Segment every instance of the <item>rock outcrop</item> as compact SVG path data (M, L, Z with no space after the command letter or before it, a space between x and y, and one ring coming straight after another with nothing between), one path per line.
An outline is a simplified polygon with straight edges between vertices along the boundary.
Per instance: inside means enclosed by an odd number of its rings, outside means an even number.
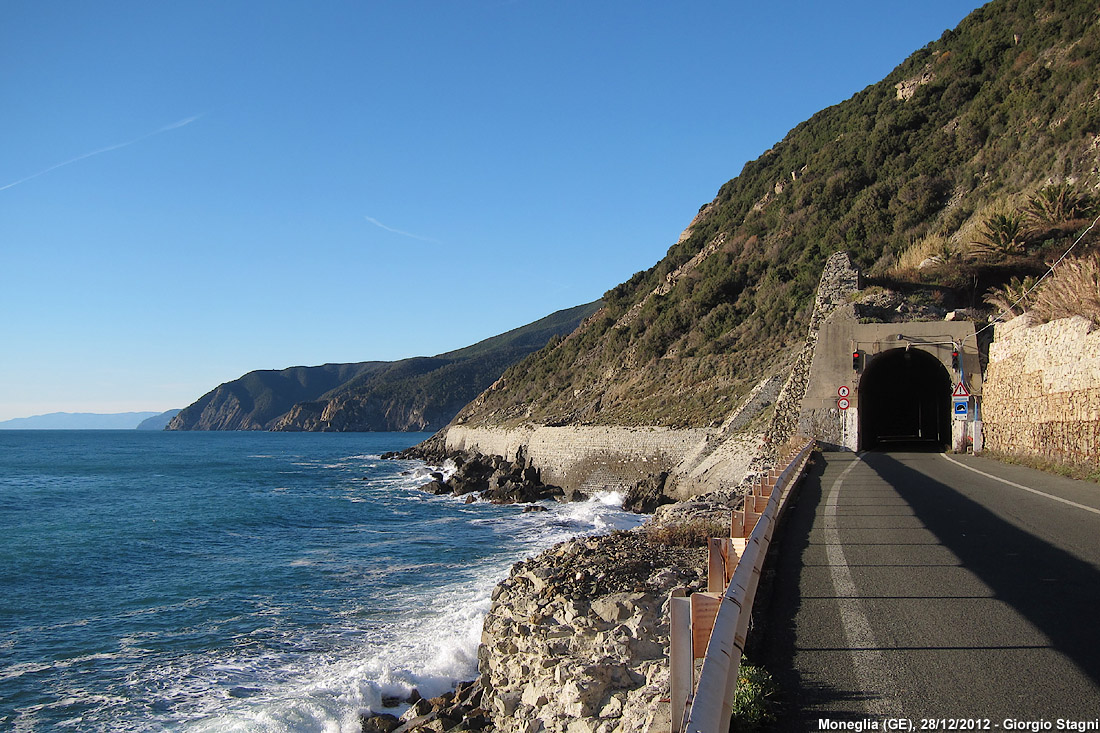
M447 731L479 731L492 728L492 722L482 706L483 690L480 679L457 684L455 690L435 698L423 699L416 690L405 700L393 698L383 700L388 708L398 708L404 703L410 706L399 716L386 712L368 714L361 717L361 733L443 733Z
M369 394L339 394L329 399L299 403L269 425L271 430L285 432L339 432L368 430L406 432L419 432L435 429L449 421L456 409L454 404L433 405L423 400L418 401L399 398L381 399Z
M433 473L433 481L420 487L424 491L438 495L466 496L468 502L478 499L498 504L527 503L548 499L571 501L587 498L583 493L576 491L567 492L559 487L542 483L539 469L523 459L522 454L515 463L499 456L485 456L475 453L462 453L450 452L442 460L434 462L453 465L455 469L447 478L441 473ZM407 457L419 457L424 454L406 452L385 454L382 458Z
M607 733L639 729L669 713L660 701L668 695L667 645L668 641L667 602L673 587L703 588L704 549L672 547L652 541L644 530L571 540L513 567L511 575L497 587L485 624L479 662L484 694L481 704L502 733L527 733L538 730L574 733Z

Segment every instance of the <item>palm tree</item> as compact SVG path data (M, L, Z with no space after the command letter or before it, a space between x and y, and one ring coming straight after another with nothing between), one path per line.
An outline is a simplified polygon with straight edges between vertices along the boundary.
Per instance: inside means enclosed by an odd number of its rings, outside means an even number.
M1026 210L1027 217L1036 224L1054 227L1087 216L1093 207L1093 201L1087 193L1081 193L1065 182L1044 187L1035 195L1030 198Z
M1003 313L1008 313L1014 317L1022 314L1035 301L1035 293L1030 292L1037 282L1034 276L1026 276L1023 281L1014 276L1009 282L1001 286L990 289L983 298L984 302L998 309Z
M983 223L983 227L979 234L979 239L972 242L978 250L989 254L1003 256L1024 252L1026 240L1025 236L1024 219L1021 215L1014 213L999 213L993 215Z

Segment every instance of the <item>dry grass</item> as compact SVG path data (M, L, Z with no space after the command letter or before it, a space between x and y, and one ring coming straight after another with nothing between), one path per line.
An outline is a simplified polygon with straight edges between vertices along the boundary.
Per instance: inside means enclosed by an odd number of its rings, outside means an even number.
M729 536L730 528L729 524L710 519L691 519L684 521L659 525L649 525L644 529L647 538L652 542L675 547L706 547L709 539L715 537L724 537Z
M898 271L917 270L922 262L931 259L937 260L937 264L945 261L945 254L950 258L956 256L958 252L957 248L947 236L940 234L923 237L899 255L893 270Z
M1100 326L1100 253L1095 253L1081 258L1063 261L1034 294L1034 301L1030 311L1043 322L1079 315L1088 319L1096 326Z
M981 457L993 459L1005 463L1023 466L1048 473L1073 479L1100 483L1100 464L1080 464L1058 461L1052 459L1033 456L1006 454L996 451L985 450L980 453Z

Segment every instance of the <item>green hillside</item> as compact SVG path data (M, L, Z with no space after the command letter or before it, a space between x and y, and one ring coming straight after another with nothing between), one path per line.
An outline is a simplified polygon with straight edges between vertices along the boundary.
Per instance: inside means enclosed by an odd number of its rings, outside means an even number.
M584 327L508 370L502 383L456 418L469 424L582 423L699 426L719 423L735 400L763 375L784 365L791 347L804 336L821 268L829 254L844 249L879 285L914 290L943 308L982 306L986 290L1010 277L1045 271L1044 261L1061 253L1093 209L1100 142L1100 10L1094 1L995 0L908 58L883 80L807 120L720 189L662 261L605 294L605 308ZM1042 214L1043 202L1065 195L1081 204Z
M368 362L254 371L217 387L186 408L169 423L169 430L277 430L372 431L435 430L446 424L460 408L493 383L505 369L546 344L553 336L568 333L602 304L597 302L557 312L527 325L464 348L433 357L418 357L392 362Z

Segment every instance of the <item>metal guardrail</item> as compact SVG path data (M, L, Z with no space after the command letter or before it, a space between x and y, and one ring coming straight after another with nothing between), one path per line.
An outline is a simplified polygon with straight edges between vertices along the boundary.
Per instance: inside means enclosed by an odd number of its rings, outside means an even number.
M765 556L775 527L790 489L801 475L815 443L807 438L779 460L780 470L770 472L746 495L743 509L733 511L730 537L709 540L708 591L687 596L683 589L673 590L670 606L671 733L727 733L755 594ZM703 658L698 684L694 683L695 659Z

